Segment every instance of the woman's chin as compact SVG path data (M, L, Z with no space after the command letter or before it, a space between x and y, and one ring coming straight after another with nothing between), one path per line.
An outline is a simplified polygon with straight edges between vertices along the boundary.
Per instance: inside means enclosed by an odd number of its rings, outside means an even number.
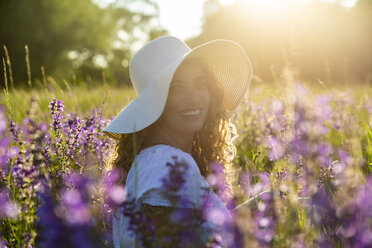
M202 123L201 124L195 125L190 125L184 128L183 130L184 132L189 134L192 135L201 130L203 126Z

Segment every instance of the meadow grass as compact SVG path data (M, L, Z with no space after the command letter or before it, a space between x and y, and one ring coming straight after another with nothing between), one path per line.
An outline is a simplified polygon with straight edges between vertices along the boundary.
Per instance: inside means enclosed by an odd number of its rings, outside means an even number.
M319 82L298 82L294 80L279 80L273 83L253 81L250 91L233 116L239 136L236 143L237 156L234 162L235 178L232 178L234 199L237 205L266 190L275 192L254 203L267 208L254 207L236 216L236 221L248 247L288 247L293 244L302 243L304 247L327 245L339 247L354 247L358 244L372 244L369 240L360 239L358 235L364 235L372 230L371 222L365 222L364 218L371 220L370 212L366 207L372 207L372 202L369 197L372 183L372 137L371 133L372 119L372 87L364 84L338 84L329 85ZM101 130L108 122L115 115L136 96L132 87L111 87L104 81L99 85L57 83L53 78L44 76L43 80L22 88L5 90L0 96L0 103L6 108L9 99L13 119L21 128L13 128L10 135L1 130L2 145L8 148L14 145L14 152L4 154L9 157L5 166L0 168L4 180L0 184L0 196L9 195L8 206L18 206L5 215L2 238L11 247L18 247L21 243L45 245L39 247L55 247L59 239L49 240L48 229L62 228L55 233L79 247L72 238L74 233L83 233L86 244L97 244L90 247L112 247L112 243L106 239L110 234L110 221L100 223L96 221L79 223L71 220L71 213L81 217L80 209L61 196L81 194L86 201L81 204L90 210L90 219L98 219L113 212L102 207L107 199L99 193L110 190L99 183L105 176L105 160L113 149L114 142L102 134ZM103 173L95 179L96 191L89 184L81 183L91 180L89 170L92 165ZM299 196L306 196L316 208L320 208L316 216L299 201ZM351 222L355 232L351 237L347 227ZM36 190L44 197L42 203L36 195ZM45 192L41 190L40 183L46 181ZM348 213L354 216L363 216L359 219L350 219ZM70 188L71 178L78 185ZM28 212L19 212L20 208L28 209ZM79 116L65 116L71 112ZM35 223L43 224L35 227Z
M65 112L72 112L80 115L84 115L92 109L101 109L103 106L103 111L102 116L108 118L115 115L128 103L135 97L135 91L130 87L119 87L111 88L110 86L103 84L99 86L90 87L85 85L67 87L56 84L50 84L47 88L37 87L31 89L27 87L9 91L10 101L15 121L19 122L25 118L27 114L26 112L29 106L31 99L35 99L38 101L39 105L40 118L46 122L50 122L50 117L48 107L53 98L54 99L62 100L65 107ZM6 97L3 92L0 96L0 104L6 105Z
M58 83L53 79L49 77L49 83L46 88L40 84L32 88L26 87L14 89L9 89L10 103L12 107L13 117L15 121L19 122L27 115L26 111L32 98L36 99L39 104L39 108L42 120L46 122L49 120L48 106L52 99L57 99L63 101L65 108L65 112L72 112L82 116L92 109L103 109L102 117L109 118L115 116L136 96L133 87L129 86L118 87L109 85L105 83L97 85L91 86L83 84L77 85L73 85L66 83ZM341 84L324 85L326 84L317 82L307 82L303 83L299 81L298 82L308 87L314 96L324 94L338 95L347 93L359 103L365 98L372 95L372 86L370 85L357 82L349 85ZM248 95L250 101L257 103L269 98L275 98L283 100L292 92L294 83L282 82L272 82L268 83L260 82L253 82L250 88ZM0 93L0 104L6 106L6 97L3 90Z

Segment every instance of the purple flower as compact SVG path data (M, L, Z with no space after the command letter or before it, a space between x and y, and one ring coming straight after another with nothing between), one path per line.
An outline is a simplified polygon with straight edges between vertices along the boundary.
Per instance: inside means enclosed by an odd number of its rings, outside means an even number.
M51 111L49 112L53 115L57 112L63 112L64 106L62 102L63 101L61 101L54 99L50 102L49 108Z
M207 177L207 180L210 186L214 187L216 191L216 193L219 197L226 205L228 209L231 209L235 207L235 204L231 196L232 194L227 182L224 171L223 167L224 166L219 163L214 162L210 164L210 168L211 172Z
M105 241L101 239L107 235L101 225L106 224L96 219L92 201L95 196L93 187L97 182L89 175L85 175L77 172L73 172L65 175L65 180L61 182L62 184L56 198L46 184L45 191L38 194L41 204L37 211L38 220L37 223L38 237L36 241L39 247L102 247ZM101 229L99 236L96 232Z
M277 160L283 156L285 151L285 150L281 144L281 142L277 139L275 137L269 136L267 139L267 144L270 150L268 156L271 161L276 160Z
M2 237L0 237L0 248L7 248L9 244L8 243L4 241Z
M319 162L322 163L328 164L331 163L330 155L332 151L332 147L328 144L323 144L325 143L321 144L317 147L316 155L317 154Z
M103 243L100 243L99 236L94 235L92 228L92 222L81 221L81 218L78 219L79 221L66 221L63 215L61 217L61 206L58 206L52 198L50 192L47 192L40 194L41 204L37 211L38 220L37 225L38 235L36 241L37 247L45 248L50 247L62 248L63 247L102 247ZM72 217L76 217L75 213Z
M125 202L127 198L127 192L124 186L120 185L119 182L122 176L119 170L117 169L113 169L115 170L110 171L103 176L102 185L104 189L104 193L103 195L105 203L111 210Z
M275 218L274 205L273 192L269 191L259 195L259 200L256 208L253 209L251 213L254 221L252 228L252 232L254 236L260 245L264 246L268 246L272 245L275 232L275 223L276 225Z
M140 242L139 247L150 247L154 245L155 239L155 230L151 222L144 214L142 210L141 205L135 198L129 196L126 200L122 205L123 209L123 213L129 220L128 232L129 230L132 235L136 235L136 237Z
M4 191L0 190L0 217L12 218L16 218L20 213L20 208L18 204L9 198L9 192Z
M9 161L19 154L19 148L16 146L10 147L11 142L9 137L7 137L6 130L6 116L4 115L4 111L2 107L0 109L0 178L5 181L7 179L5 178L8 171L8 165ZM9 123L13 123L12 121Z
M322 122L331 120L332 110L330 103L331 101L331 97L328 95L321 95L316 98L315 107L315 116L319 119L317 120Z
M19 127L17 123L10 119L9 122L9 130L11 135L16 143L20 144L21 140L20 139L20 135L22 134L22 130Z
M188 199L184 199L180 193L183 190L185 190L185 183L186 181L184 177L190 167L183 161L178 161L178 157L173 157L175 163L168 163L165 165L169 168L168 171L168 176L162 179L162 185L164 197L167 199L175 206L183 205L183 204L189 205Z
M64 107L62 103L62 101L58 101L55 99L54 99L50 102L49 109L51 110L50 113L52 114L53 122L51 125L53 130L57 132L63 127L62 124L63 115L62 115Z

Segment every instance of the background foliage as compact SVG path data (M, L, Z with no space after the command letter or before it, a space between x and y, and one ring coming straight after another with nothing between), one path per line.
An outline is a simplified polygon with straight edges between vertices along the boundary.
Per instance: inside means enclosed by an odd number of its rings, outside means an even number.
M206 0L204 4L203 26L200 35L185 41L192 47L217 38L231 39L242 45L253 62L256 82L275 83L289 75L302 81L318 81L340 85L354 82L371 83L372 56L371 52L372 36L372 0L358 0L355 6L351 8L342 7L343 0L330 2L318 0L308 1L280 0L276 1L236 0L232 5L223 5L217 0ZM41 66L45 68L45 73L61 82L65 79L70 82L91 84L101 82L103 72L108 83L115 85L130 85L128 74L129 61L134 52L145 42L167 33L159 24L158 19L159 11L155 0L117 0L105 5L100 1L87 0L77 1L17 0L19 1L0 1L0 45L6 45L12 62L15 86L26 86L28 79L25 58L25 44L28 48L31 65L31 80L34 84L43 82ZM1 56L5 58L5 52L1 48Z
M274 82L284 74L288 66L292 67L297 78L304 80L316 81L319 79L328 83L338 84L359 81L372 84L371 70L372 66L372 55L371 51L372 37L372 0L358 0L355 6L349 9L341 6L342 0L329 2L320 0L306 1L261 1L243 0L236 0L231 6L223 6L216 0L207 0L204 5L204 20L201 34L188 42L193 46L198 45L213 39L221 38L234 40L243 46L253 62L256 76L264 82Z
M114 82L128 82L128 62L132 54L131 48L135 42L151 39L157 35L165 33L165 31L153 23L157 13L157 5L150 0L130 1L118 1L101 7L91 0L74 1L70 0L38 0L32 1L20 0L18 1L0 1L0 40L1 46L5 45L11 58L15 84L21 86L26 84L27 80L25 56L25 45L28 46L32 76L41 81L42 75L41 67L44 67L47 75L51 75L56 78L72 81L72 75L76 74L77 80L82 79L87 83L101 80L103 68L105 68L107 78ZM129 8L134 4L142 4L147 11L134 11ZM5 57L4 50L1 55Z

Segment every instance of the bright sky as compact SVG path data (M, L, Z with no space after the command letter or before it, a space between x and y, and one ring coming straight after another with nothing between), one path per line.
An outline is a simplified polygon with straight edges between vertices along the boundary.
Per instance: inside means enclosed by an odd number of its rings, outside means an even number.
M168 30L170 34L178 37L182 39L192 38L190 37L197 36L201 31L201 27L203 11L203 5L206 0L152 0L157 3L159 7L159 12L160 23L164 28ZM280 0L246 0L258 5L270 7L274 6L286 1ZM320 0L327 2L333 2L340 1L343 6L348 7L353 7L358 0ZM235 0L218 0L221 4L226 5L232 4ZM100 4L103 4L115 1L113 0L93 0ZM294 0L301 2L309 2L312 0Z
M168 30L170 34L178 37L182 39L190 38L199 34L201 30L201 20L203 12L203 5L206 0L153 0L153 2L157 3L159 7L159 17L161 26ZM115 0L93 0L99 5L103 7L110 3L115 2ZM218 0L222 3L228 2L232 2L234 0ZM140 5L135 8L142 11L144 6Z
M168 30L170 34L178 37L182 39L190 38L199 34L201 30L201 20L203 12L203 4L206 0L156 0L159 6L160 24Z
M203 5L206 0L154 0L159 6L160 24L168 30L170 34L178 37L182 39L190 38L199 34L201 30L201 20L203 13ZM259 5L271 5L280 4L280 0L252 0L250 1L255 2ZM356 4L357 0L340 0L341 4L345 7L352 7ZM227 5L232 4L235 0L217 0L223 5ZM301 2L309 2L312 0L295 0ZM327 2L335 2L338 0L321 0Z

